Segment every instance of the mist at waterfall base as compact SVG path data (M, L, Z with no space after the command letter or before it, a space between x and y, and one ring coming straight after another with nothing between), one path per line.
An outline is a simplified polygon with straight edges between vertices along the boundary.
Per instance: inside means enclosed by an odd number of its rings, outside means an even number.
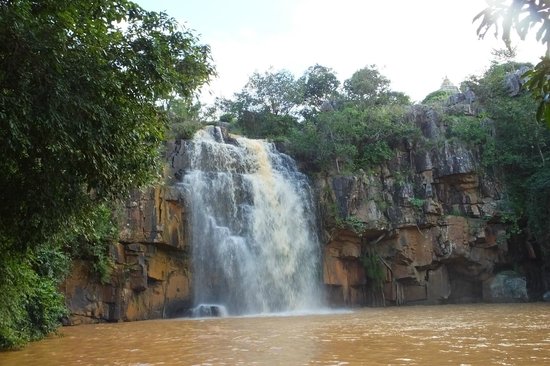
M209 127L198 132L192 140L186 142L186 169L181 183L187 201L192 257L194 316L210 316L313 312L322 308L322 292L320 282L320 251L312 193L307 177L297 170L295 162L288 156L277 151L273 144L260 140L225 136L219 127Z

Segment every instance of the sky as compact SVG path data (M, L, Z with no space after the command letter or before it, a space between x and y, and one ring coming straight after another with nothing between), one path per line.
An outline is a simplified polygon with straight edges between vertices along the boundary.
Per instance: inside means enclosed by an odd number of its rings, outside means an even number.
M316 0L133 0L146 9L166 12L195 34L201 43L210 45L213 59L218 75L201 93L201 100L208 104L218 97L229 98L242 89L252 73L286 69L299 78L308 67L318 64L331 68L342 82L363 67L374 64L383 75L390 79L392 90L404 92L414 101L421 101L427 94L438 89L446 76L457 86L470 75L480 75L490 64L492 50L504 48L503 42L491 35L480 41L476 34L477 24L472 23L473 17L487 6L485 0L340 0L336 1ZM516 60L537 63L546 49L534 39L534 31L525 41L515 40L518 53Z

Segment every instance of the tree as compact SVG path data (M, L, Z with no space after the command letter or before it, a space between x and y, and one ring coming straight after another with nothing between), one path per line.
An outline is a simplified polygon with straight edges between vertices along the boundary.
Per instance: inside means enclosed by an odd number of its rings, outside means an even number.
M187 98L174 98L167 102L166 107L168 119L169 127L168 137L171 139L191 139L198 130L203 126L200 115L201 105L198 101Z
M338 93L337 91L340 83L332 69L327 67L316 64L316 65L309 67L297 81L303 103L304 104L302 114L306 116L310 114L314 114L320 111L323 106L323 104L330 103L330 99L334 98Z
M476 33L483 39L490 29L495 28L495 36L499 35L501 25L501 36L508 50L512 51L511 38L513 28L523 41L530 30L538 27L536 39L547 46L546 53L539 63L532 69L524 73L528 80L525 86L539 103L537 111L537 120L545 122L550 129L550 2L546 0L514 0L510 2L505 0L496 0L491 2L489 6L475 16L474 21L481 21Z
M0 157L0 293L18 295L0 301L0 347L6 347L42 335L51 329L55 314L59 314L57 305L45 306L52 298L56 285L53 278L46 279L38 270L38 252L44 248L57 248L77 221L91 221L85 216L100 203L124 196L129 190L152 181L157 175L159 150L166 128L166 112L161 107L162 101L177 95L188 97L213 74L208 46L200 45L196 37L165 14L146 11L129 0L66 1L48 0L0 0ZM31 302L39 308L28 307Z
M377 103L382 96L389 92L390 81L378 71L375 65L370 65L355 72L349 79L344 82L344 89L347 93L350 99L364 104L368 104L372 105Z
M233 100L222 100L217 102L220 108L227 114L236 116L236 124L241 133L251 138L277 138L288 134L292 126L296 123L295 112L300 99L297 83L292 74L286 70L275 71L269 70L262 74L257 72L253 73L245 86L239 93L235 93Z
M404 138L413 139L418 135L418 129L413 125L405 121L406 108L399 105L381 105L364 109L348 106L342 109L320 113L315 119L315 123L309 120L299 126L289 138L288 151L306 164L310 169L320 171L330 171L334 169L337 173L346 172L353 172L359 169L369 169L388 160L393 156L392 149L400 143Z
M292 108L296 105L298 94L296 82L293 75L288 70L282 70L276 71L270 70L261 74L256 72L251 75L247 83L241 92L236 94L236 102L240 107L241 110L246 110L250 112L258 112L265 111L275 115L285 115L290 114Z
M37 1L3 1L0 7L0 131L0 199L3 203L0 208L0 232L3 237L12 238L11 243L4 241L0 245L33 245L58 228L92 195L97 199L109 199L148 182L154 177L159 145L164 135L166 118L156 103L175 93L188 96L212 74L208 46L197 45L197 39L187 30L178 30L178 24L165 14L145 11L130 1L83 1L61 2L53 0Z
M534 27L538 26L538 30L536 36L537 41L547 45L546 57L550 57L550 2L545 0L506 0L495 0L490 2L491 5L476 15L474 22L480 19L480 24L477 30L478 35L483 39L491 28L496 27L495 36L498 37L500 24L502 28L501 37L505 44L508 50L512 50L511 34L512 28L515 29L519 37L524 40L528 32Z

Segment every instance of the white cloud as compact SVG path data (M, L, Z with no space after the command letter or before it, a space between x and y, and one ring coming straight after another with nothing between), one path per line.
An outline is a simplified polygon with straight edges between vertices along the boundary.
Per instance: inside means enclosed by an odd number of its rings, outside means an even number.
M491 37L479 41L475 33L476 27L472 22L473 16L487 5L483 0L444 1L440 0L426 0L420 1L396 0L389 2L352 0L328 1L300 0L294 2L288 19L280 22L290 27L260 33L244 24L238 29L228 29L202 41L210 43L220 78L213 81L210 88L216 96L229 97L244 86L250 74L255 71L266 71L271 65L276 69L286 68L298 76L308 67L318 63L333 68L342 81L350 77L353 72L367 65L376 64L382 73L392 80L393 89L407 93L415 100L420 100L431 91L438 89L444 76L448 76L454 83L459 83L471 74L479 74L489 65L491 48L503 48L502 42ZM519 60L535 62L544 51L542 46L532 41L519 44L520 55Z

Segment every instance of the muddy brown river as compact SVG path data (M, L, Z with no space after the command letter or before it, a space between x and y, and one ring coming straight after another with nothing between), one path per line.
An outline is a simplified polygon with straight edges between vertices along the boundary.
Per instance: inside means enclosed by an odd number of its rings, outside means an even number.
M21 365L130 365L134 366L163 365L550 365L550 304L529 304L420 306L392 308L370 308L324 314L293 316L289 315L208 319L179 319L110 324L88 325L62 328L59 335L32 344L20 351L0 353L0 366Z

